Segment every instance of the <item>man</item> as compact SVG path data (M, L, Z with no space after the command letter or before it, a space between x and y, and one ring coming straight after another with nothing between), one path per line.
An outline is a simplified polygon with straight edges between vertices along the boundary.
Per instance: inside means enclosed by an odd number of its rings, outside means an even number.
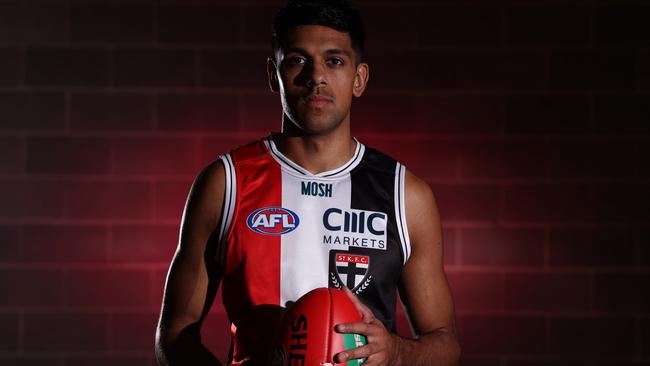
M344 289L362 315L363 322L337 325L337 332L365 334L368 344L336 355L336 363L365 357L367 365L457 365L460 349L456 335L453 304L442 265L441 226L435 202L429 186L392 159L352 138L350 130L351 99L362 96L369 78L369 66L361 61L364 35L360 17L347 1L337 0L290 1L274 20L274 56L268 59L269 84L273 92L279 92L283 110L282 131L232 151L202 170L191 188L182 221L179 246L168 275L156 342L157 358L162 365L211 365L220 364L200 342L199 329L221 283L225 308L232 323L232 345L228 365L269 365L282 313L303 294L316 287L336 287ZM398 287L417 337L408 340L395 335L396 291Z

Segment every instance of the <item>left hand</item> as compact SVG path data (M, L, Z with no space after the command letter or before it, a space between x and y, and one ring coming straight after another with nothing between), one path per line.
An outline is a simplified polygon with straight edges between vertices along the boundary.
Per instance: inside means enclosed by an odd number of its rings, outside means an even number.
M338 353L335 357L335 362L342 363L350 359L365 358L364 366L396 365L398 357L399 340L398 336L393 335L384 327L383 323L376 318L371 310L366 306L344 285L343 290L352 301L362 318L362 322L348 323L344 323L336 325L335 330L340 333L353 333L365 335L368 343L364 346Z

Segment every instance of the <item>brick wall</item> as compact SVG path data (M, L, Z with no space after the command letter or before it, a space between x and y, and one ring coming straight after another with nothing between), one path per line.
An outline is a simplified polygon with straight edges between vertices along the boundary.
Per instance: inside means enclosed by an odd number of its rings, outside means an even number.
M465 365L533 366L542 365L650 365L650 91L650 5L643 1L556 0L510 1L408 1L366 0L358 2L366 18L371 79L368 92L353 107L353 129L358 138L395 156L432 185L443 217L446 268L454 296ZM225 150L279 128L279 102L265 87L265 59L269 46L268 23L281 1L162 0L158 1L0 0L0 363L4 365L151 365L154 329L167 267L175 249L180 216L191 181L199 169ZM205 343L222 359L228 348L224 311L216 305L203 330Z

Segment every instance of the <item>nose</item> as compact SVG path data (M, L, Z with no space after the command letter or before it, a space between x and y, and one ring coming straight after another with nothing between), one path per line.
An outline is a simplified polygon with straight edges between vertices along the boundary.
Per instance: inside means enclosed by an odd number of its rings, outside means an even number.
M312 62L304 71L307 73L306 78L306 82L307 86L316 86L326 84L326 79L324 67L323 65L317 62Z

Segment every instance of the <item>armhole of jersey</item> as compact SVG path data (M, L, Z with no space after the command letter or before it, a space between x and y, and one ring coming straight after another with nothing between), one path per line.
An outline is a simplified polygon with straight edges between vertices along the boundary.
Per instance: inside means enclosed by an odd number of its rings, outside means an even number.
M398 162L396 164L394 197L395 203L394 202L396 222L401 244L403 256L403 264L405 264L409 258L411 253L411 248L407 225L405 208L404 197L404 181L406 168Z
M232 160L232 158L228 152L227 154L221 155L220 158L224 166L225 176L225 184L224 199L222 207L221 224L220 222L218 241L219 245L219 249L217 252L217 260L220 266L224 266L227 247L227 238L233 218L234 210L236 202L236 174Z

